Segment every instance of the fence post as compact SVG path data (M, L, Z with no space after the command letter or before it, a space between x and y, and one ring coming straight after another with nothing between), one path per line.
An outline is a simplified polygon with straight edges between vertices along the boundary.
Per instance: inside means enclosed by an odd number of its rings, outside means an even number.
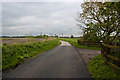
M100 43L101 49L101 55L103 55L103 44L102 46L103 41L101 39Z

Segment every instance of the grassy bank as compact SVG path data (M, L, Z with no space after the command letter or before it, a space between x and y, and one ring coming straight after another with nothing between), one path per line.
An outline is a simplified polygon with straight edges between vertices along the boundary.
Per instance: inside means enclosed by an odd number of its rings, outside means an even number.
M73 46L84 49L89 49L96 50L100 50L102 48L98 47L90 47L79 45L77 42L77 38L60 38L60 40L66 41L73 45Z
M14 67L23 61L27 59L43 52L51 49L60 44L60 41L57 39L52 40L44 41L40 42L36 42L24 44L23 43L14 45L6 44L2 45L2 70L5 70L9 68Z
M96 56L91 60L87 66L90 73L91 73L92 77L97 79L98 80L102 80L103 78L113 78L115 80L117 78L119 78L119 79L116 80L120 80L120 76L120 71L116 70L115 70L109 66L105 64L102 56L101 55L97 55L99 56ZM105 80L106 79L104 79L104 80Z

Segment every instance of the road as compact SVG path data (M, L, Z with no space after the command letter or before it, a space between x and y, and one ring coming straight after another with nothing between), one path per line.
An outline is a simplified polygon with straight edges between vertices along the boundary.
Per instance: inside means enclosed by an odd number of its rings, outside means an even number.
M3 75L3 78L90 78L90 76L87 70L86 65L85 65L83 60L82 60L80 55L78 51L72 46L67 42L61 41L61 45L58 46L54 48L53 49L39 55L32 59L27 60L14 69Z

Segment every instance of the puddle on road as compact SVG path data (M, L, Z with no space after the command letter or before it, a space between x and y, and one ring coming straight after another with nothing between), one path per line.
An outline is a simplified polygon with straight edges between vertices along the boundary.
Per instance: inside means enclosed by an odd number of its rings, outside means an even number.
M61 43L60 47L61 46L63 47L72 46L70 43L64 41L60 41Z

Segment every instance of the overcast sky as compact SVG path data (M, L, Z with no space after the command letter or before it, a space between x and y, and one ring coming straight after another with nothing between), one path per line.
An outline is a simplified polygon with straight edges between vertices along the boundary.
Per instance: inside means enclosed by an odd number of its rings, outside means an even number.
M80 36L80 32L81 32L79 28L76 24L75 18L77 17L78 12L81 12L80 6L82 2L3 2L2 5L2 27L3 25L2 35L19 35L30 34L32 33L33 35L40 34L42 32L44 34L56 34L61 35L63 33L65 35L70 35L70 27L71 29L71 34L73 34L75 36Z

